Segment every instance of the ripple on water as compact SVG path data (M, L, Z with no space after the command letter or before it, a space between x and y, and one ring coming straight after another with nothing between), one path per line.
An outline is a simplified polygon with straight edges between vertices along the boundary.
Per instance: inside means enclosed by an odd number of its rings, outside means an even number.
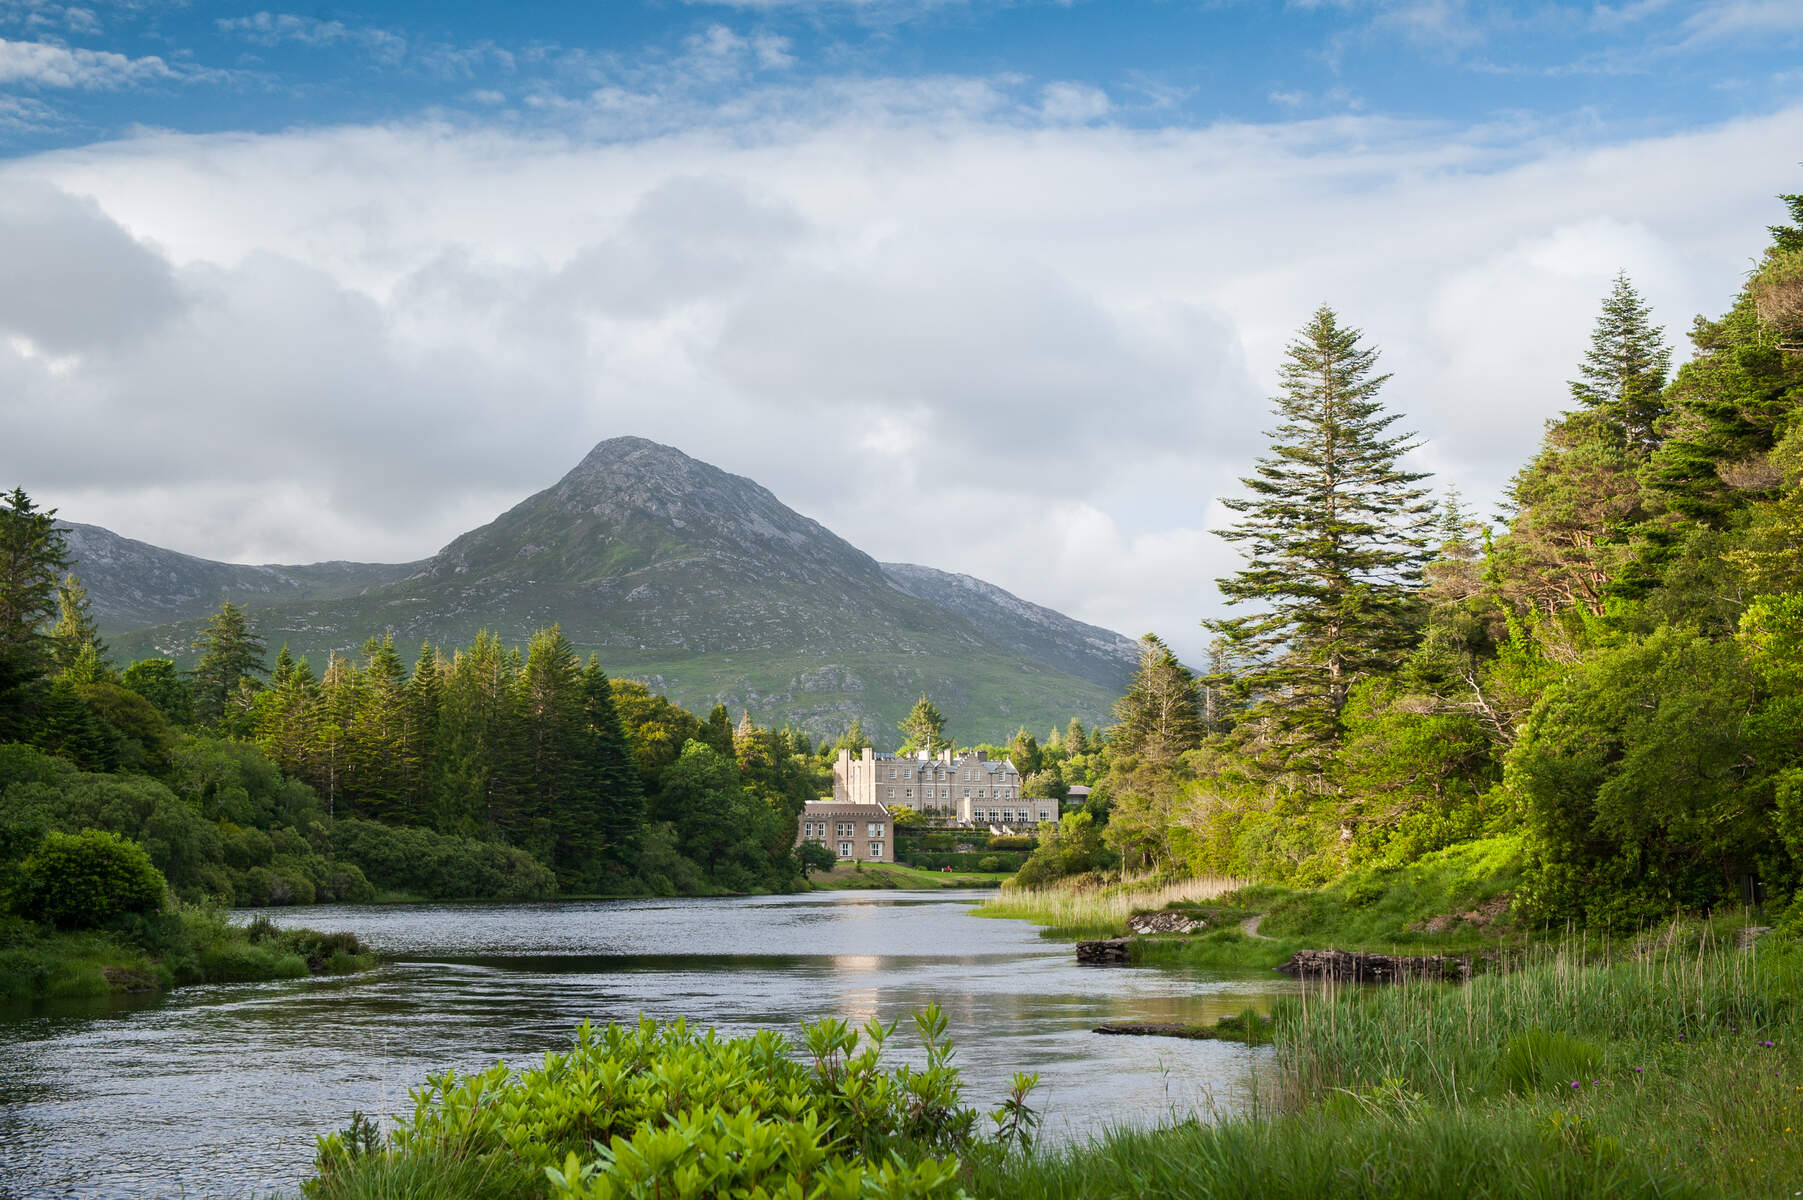
M1088 1030L1104 1020L1202 1021L1269 1001L1283 982L1176 969L1077 967L1068 945L1044 941L1025 923L971 918L968 895L821 893L794 897L270 910L278 923L354 931L397 961L358 977L186 988L166 998L98 1010L47 1011L0 1020L0 1197L246 1196L295 1191L311 1161L313 1136L341 1127L352 1110L389 1114L410 1107L409 1089L444 1068L481 1069L500 1057L517 1063L566 1046L577 1021L684 1017L734 1033L827 1015L902 1022L895 1061L919 1061L907 1017L930 1001L948 1013L971 1103L993 1106L1014 1070L1039 1071L1048 1137L1080 1137L1105 1125L1237 1108L1259 1052L1229 1043L1098 1037Z

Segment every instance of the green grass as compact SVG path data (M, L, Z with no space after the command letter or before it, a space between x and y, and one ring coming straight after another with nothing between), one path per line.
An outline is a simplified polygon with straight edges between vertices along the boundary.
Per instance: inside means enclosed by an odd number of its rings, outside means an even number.
M949 888L998 887L1009 877L1008 873L930 871L897 864L863 864L861 871L846 863L841 863L830 872L817 873L809 877L809 884L816 890L896 889L913 890L932 890Z
M1766 940L1744 953L1717 923L1688 923L1605 948L1578 936L1531 949L1501 970L1460 986L1411 981L1384 987L1313 987L1276 1007L1276 1054L1254 1115L1211 1127L1187 1121L1155 1131L1116 1130L1084 1144L1005 1164L977 1164L970 1179L975 1194L1007 1198L1429 1196L1791 1196L1803 1190L1803 946Z
M1045 927L1043 936L1070 939L1106 938L1122 935L1127 918L1136 912L1160 910L1177 904L1209 901L1231 892L1240 882L1228 877L1206 877L1163 884L1149 879L1133 879L1101 885L1069 882L1045 888L1007 888L975 910L978 916L1023 919Z
M279 928L263 919L244 926L232 924L217 910L179 906L167 912L136 918L105 930L61 931L14 918L0 919L0 1003L102 999L139 992L154 992L185 984L298 978L310 974L345 974L372 968L378 960L354 935Z

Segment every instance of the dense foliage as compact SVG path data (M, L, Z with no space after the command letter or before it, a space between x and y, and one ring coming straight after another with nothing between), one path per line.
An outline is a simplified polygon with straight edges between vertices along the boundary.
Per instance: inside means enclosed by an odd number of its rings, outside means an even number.
M0 881L26 905L17 872L47 838L101 830L140 845L178 897L251 905L370 900L384 894L440 898L528 899L563 893L703 893L796 887L803 869L792 850L801 805L823 791L825 767L803 736L733 723L722 706L702 721L636 682L610 680L593 657L583 663L555 625L510 651L489 635L446 655L427 645L409 669L388 637L372 639L357 659L333 655L320 674L282 649L269 669L261 639L244 610L228 601L206 626L192 673L158 657L115 669L91 617L79 579L59 574L67 558L53 519L16 491L0 514L0 545L10 550L0 588L13 624L0 631L7 738L0 741Z
M628 1197L857 1200L875 1196L912 1200L959 1197L959 1155L981 1150L977 1112L965 1106L944 1017L934 1005L915 1017L926 1060L924 1068L884 1069L881 1056L894 1028L872 1021L860 1031L835 1018L805 1026L799 1047L771 1030L726 1040L683 1024L580 1025L571 1051L546 1055L542 1066L516 1071L502 1063L467 1077L448 1071L414 1092L415 1110L384 1140L360 1118L345 1133L320 1138L315 1177L304 1188L315 1199L369 1194L396 1180L461 1172L480 1180L472 1194L606 1200ZM1004 1146L1030 1144L1038 1116L1024 1104L1035 1078L1017 1075L1013 1094L994 1115L995 1136Z
M1665 912L1747 903L1788 906L1803 875L1803 407L1797 256L1803 252L1803 197L1787 196L1791 216L1726 316L1694 323L1691 358L1677 369L1649 308L1624 274L1613 283L1569 390L1574 408L1549 424L1540 449L1511 482L1501 528L1485 528L1450 491L1426 523L1420 478L1397 465L1408 445L1376 398L1375 354L1329 310L1318 311L1289 349L1272 448L1232 505L1243 517L1228 533L1251 553L1246 568L1222 582L1227 599L1253 611L1211 624L1222 637L1200 679L1151 640L1095 774L1103 839L1128 868L1172 874L1220 874L1312 888L1360 871L1396 871L1474 839L1519 848L1509 868L1519 915L1628 928ZM1039 884L1080 868L1054 835L1029 869Z
M64 929L102 926L126 915L157 911L165 899L166 883L141 847L114 834L90 829L76 834L49 833L32 853L19 865L14 893L15 902L24 914Z

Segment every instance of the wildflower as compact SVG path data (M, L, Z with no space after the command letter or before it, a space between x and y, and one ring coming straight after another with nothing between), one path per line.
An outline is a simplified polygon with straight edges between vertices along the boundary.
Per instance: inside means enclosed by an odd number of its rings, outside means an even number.
M1775 1046L1775 1042L1768 1040L1762 1042L1762 1046L1766 1048L1771 1048Z
M1574 1089L1580 1088L1580 1081L1573 1081L1570 1086Z
M1636 1073L1640 1073L1643 1071L1643 1067L1637 1066L1633 1069Z

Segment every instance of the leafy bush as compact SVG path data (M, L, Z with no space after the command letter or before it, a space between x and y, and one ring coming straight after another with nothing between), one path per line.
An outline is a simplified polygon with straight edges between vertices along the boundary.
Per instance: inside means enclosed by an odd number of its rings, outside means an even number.
M906 1200L958 1197L959 1154L984 1148L977 1134L978 1113L961 1105L961 1083L941 1013L933 1006L915 1017L927 1058L925 1069L882 1069L882 1050L893 1029L871 1021L861 1032L835 1018L804 1026L803 1053L773 1030L725 1041L684 1024L581 1025L570 1052L546 1055L543 1066L513 1073L503 1063L469 1077L446 1072L415 1092L415 1108L383 1146L364 1123L318 1140L317 1177L302 1186L316 1200L368 1194L373 1181L415 1177L414 1163L484 1162L481 1179L535 1167L558 1200L613 1200L617 1198L811 1197L833 1200L878 1196ZM1011 1096L993 1116L999 1141L1017 1146L1029 1143L1038 1116L1023 1103L1036 1078L1018 1075ZM517 1194L542 1194L521 1179Z
M110 832L88 829L75 834L48 833L39 847L19 865L16 899L20 909L28 915L66 929L100 927L128 914L156 911L164 901L167 889L164 879L141 847Z

